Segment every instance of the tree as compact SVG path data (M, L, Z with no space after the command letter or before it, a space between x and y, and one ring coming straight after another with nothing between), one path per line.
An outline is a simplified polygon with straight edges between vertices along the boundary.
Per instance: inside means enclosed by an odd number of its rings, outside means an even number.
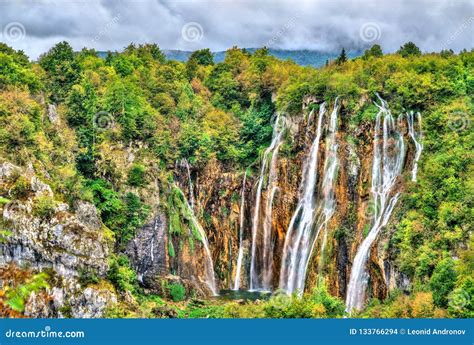
M340 65L347 61L347 58L345 48L342 48L341 54L339 56L336 60L336 64L339 65Z
M45 54L40 56L39 63L42 68L46 71L48 76L47 84L49 87L51 93L50 97L53 102L59 102L64 100L67 94L79 76L79 69L74 56L74 51L68 42L64 41L57 44Z
M421 51L412 41L406 43L402 46L400 48L397 52L398 55L399 53L402 57L419 56L421 55Z
M186 64L186 73L189 80L193 79L196 75L199 66L208 66L214 64L212 52L208 49L203 49L199 50L193 52L190 56Z
M205 66L212 65L214 64L213 57L212 53L211 53L210 49L202 49L200 50L194 51L191 55L188 60L188 62L192 60L196 61L197 64Z
M367 59L370 57L381 57L383 56L383 52L380 45L376 44L375 44L369 49L368 49L364 52L363 59Z
M442 307L446 307L448 302L447 298L449 294L454 288L457 276L454 267L454 263L451 258L447 258L440 261L436 266L433 272L430 282L430 287L432 291L433 295L433 299L436 306Z

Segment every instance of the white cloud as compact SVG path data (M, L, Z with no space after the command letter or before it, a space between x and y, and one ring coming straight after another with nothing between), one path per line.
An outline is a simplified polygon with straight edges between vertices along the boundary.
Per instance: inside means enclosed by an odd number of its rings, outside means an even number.
M112 50L121 49L129 43L155 42L165 49L191 50L208 47L214 50L223 50L236 45L243 47L257 47L268 44L276 48L291 49L309 49L337 51L343 46L347 49L364 48L374 43L380 43L386 52L391 52L407 41L412 40L425 51L438 51L447 47L457 51L464 48L471 49L473 44L474 4L471 0L393 0L389 1L325 0L274 1L270 0L181 0L157 1L135 0L106 0L102 1L72 0L65 1L53 0L0 0L0 27L2 31L9 22L20 22L26 28L25 38L17 41L9 40L8 35L3 34L1 40L17 49L21 49L34 58L61 40L68 40L76 50L86 46L101 50ZM202 38L198 40L187 40L182 37L182 27L189 22L197 22L202 28ZM378 30L375 41L361 36L361 27L368 23L373 23Z

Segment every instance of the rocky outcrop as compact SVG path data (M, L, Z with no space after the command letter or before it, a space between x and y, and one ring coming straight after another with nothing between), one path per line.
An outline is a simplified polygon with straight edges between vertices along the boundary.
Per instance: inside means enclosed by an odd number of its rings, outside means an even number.
M117 296L110 288L98 286L91 286L84 288L70 280L69 282L64 282L64 287L55 287L44 292L38 293L32 292L25 306L25 316L29 317L38 318L97 318L104 317L107 310L117 304Z
M0 245L0 266L11 264L37 272L46 270L54 275L51 279L52 284L46 292L32 293L25 309L25 315L33 317L101 317L105 309L117 301L113 290L90 287L84 288L78 283L82 272L88 272L100 278L106 276L112 243L106 229L99 219L95 206L88 202L77 200L72 210L67 204L55 200L51 187L33 174L31 169L23 169L5 161L0 167L0 187L11 194L17 180L21 177L25 182L22 196L3 205L1 209L4 224L11 233ZM39 198L46 198L49 203L45 206L38 206ZM71 310L67 314L64 310Z
M130 259L132 266L137 273L138 279L146 288L155 289L158 280L157 277L168 274L169 270L169 264L167 246L168 237L167 234L167 222L165 214L159 210L150 222L137 231L136 235L128 244L126 252Z

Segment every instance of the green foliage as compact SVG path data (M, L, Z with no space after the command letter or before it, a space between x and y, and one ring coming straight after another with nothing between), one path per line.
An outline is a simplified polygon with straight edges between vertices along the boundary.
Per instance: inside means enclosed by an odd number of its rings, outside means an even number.
M266 301L251 302L241 305L229 303L224 310L224 317L253 318L263 317L268 318L315 318L330 317L335 318L344 316L345 305L343 301L335 297L331 296L323 285L314 289L312 293L301 296L294 295L290 296L283 293L278 293Z
M40 273L34 275L25 282L25 283L11 289L7 289L6 293L7 300L7 304L14 310L19 312L23 312L25 308L25 304L29 297L32 292L37 292L41 290L49 287L47 282L48 276L46 273Z
M12 235L12 232L8 230L2 229L0 229L0 244L2 243L6 243L8 239L8 237Z
M344 48L342 48L340 55L338 57L335 62L336 62L337 65L340 65L347 61L347 56Z
M137 277L135 271L131 267L127 256L120 254L119 255L111 257L109 265L108 278L114 285L119 291L135 293L137 286Z
M171 257L175 256L175 248L172 240L179 241L180 245L179 248L181 249L182 238L187 237L189 243L191 252L194 251L194 240L202 241L203 240L200 232L198 228L199 225L192 210L188 204L182 191L176 186L172 186L171 190L168 197L168 202L167 206L169 219L169 227L168 232L170 235L170 240L168 246L168 252Z
M199 50L193 52L190 56L186 64L186 74L190 80L195 77L198 70L199 66L208 66L214 64L212 52L208 49L203 49Z
M175 302L183 301L185 299L186 295L186 291L185 287L181 284L177 283L173 283L169 285L169 292L172 299Z
M448 295L448 310L451 315L455 317L462 318L474 318L474 302L473 298L474 294L474 279L471 277L467 277L463 282Z
M399 54L403 57L418 56L422 55L421 54L421 52L419 48L412 42L408 42L401 46L400 49L396 52Z
M92 192L94 203L100 212L102 220L110 229L116 233L118 239L116 244L119 249L123 249L131 238L135 235L135 230L143 225L149 214L150 208L142 202L138 196L130 192L123 197L113 190L108 183L99 179L87 182L87 188Z
M371 57L377 58L383 56L383 52L381 46L377 44L374 44L371 48L366 50L362 58L366 60L370 58Z
M83 269L79 271L79 281L81 285L81 286L85 287L92 284L96 284L100 282L100 278L99 277L95 271L90 269Z
M146 177L146 171L144 166L139 164L134 164L129 171L127 181L128 184L132 186L138 187L142 187L147 184Z
M30 91L35 92L39 91L42 87L39 76L33 71L26 55L21 51L17 51L0 42L0 90L10 86L26 86Z
M54 215L55 211L56 204L55 200L51 197L47 195L42 195L35 198L35 202L33 208L33 214L38 217L45 219L49 219L50 218Z
M440 307L446 307L448 302L448 296L454 288L457 276L454 267L454 263L451 258L447 258L440 261L436 266L430 281L430 288L433 294L434 303Z
M79 69L74 57L74 53L72 47L66 42L60 42L50 49L47 53L40 56L39 61L40 66L47 72L47 85L50 92L50 97L53 102L63 101L79 75Z
M25 198L29 193L31 190L31 186L29 181L23 176L19 176L16 180L9 193L12 198L19 199Z
M214 64L212 52L208 49L202 49L200 50L194 51L191 55L188 61L194 60L195 61L200 65L206 66Z
M270 142L272 134L271 118L275 110L273 105L267 99L263 102L255 105L243 114L241 118L242 126L240 130L240 141L242 144L241 148L242 152L242 160L244 167L258 158L258 153Z

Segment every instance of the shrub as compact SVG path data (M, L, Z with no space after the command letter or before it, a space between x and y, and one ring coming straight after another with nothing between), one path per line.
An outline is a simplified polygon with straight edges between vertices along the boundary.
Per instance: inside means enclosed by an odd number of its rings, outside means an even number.
M144 166L139 164L134 164L130 170L128 174L128 177L127 182L130 186L139 187L143 186L146 184L146 180L145 175L146 171Z
M4 295L7 297L6 302L12 310L19 312L23 312L25 308L25 304L29 297L32 292L37 292L41 290L49 287L47 282L48 276L46 273L39 273L32 276L26 280L23 284L13 287L7 287L4 291Z
M169 290L172 300L176 302L183 301L185 298L186 292L185 288L182 284L176 283L174 283L169 285Z
M427 292L418 292L414 297L412 305L412 316L415 318L426 318L433 317L434 309L433 298L431 293Z
M454 263L451 258L447 258L440 261L436 266L430 281L430 287L433 294L433 299L436 306L442 307L446 307L448 302L447 297L453 289L455 285L456 277L456 273L454 269Z
M40 196L36 198L35 199L35 203L33 207L33 214L38 217L45 219L49 219L50 218L54 215L56 203L53 198L52 198L48 196Z
M312 302L317 305L321 305L324 307L327 317L336 317L344 315L345 306L344 302L336 297L329 294L325 285L321 285L313 290L311 297Z
M129 291L134 293L136 289L136 279L137 279L135 271L131 267L127 256L120 254L120 255L112 257L108 274L109 279L119 291Z
M15 182L9 193L13 198L20 199L26 197L31 189L31 186L29 181L23 176L19 176Z
M462 318L474 318L474 281L470 276L458 287L451 292L448 297L449 302L448 309L450 315L455 317Z

